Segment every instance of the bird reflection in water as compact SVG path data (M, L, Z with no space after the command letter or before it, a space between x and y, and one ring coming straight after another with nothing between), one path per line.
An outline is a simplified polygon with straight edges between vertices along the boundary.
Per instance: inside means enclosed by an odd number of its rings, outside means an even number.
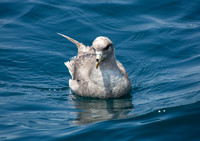
M86 124L94 122L107 120L116 119L126 118L129 117L129 112L131 112L134 107L132 103L132 101L131 96L126 96L121 98L115 99L109 99L103 100L105 99L99 99L85 98L78 96L75 95L75 107L80 110L77 114L77 118L75 119L73 123L81 125L82 124Z

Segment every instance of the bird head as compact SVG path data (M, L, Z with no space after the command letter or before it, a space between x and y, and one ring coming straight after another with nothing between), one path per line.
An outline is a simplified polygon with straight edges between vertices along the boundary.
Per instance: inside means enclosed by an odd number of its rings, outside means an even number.
M99 37L98 37L93 41L92 46L94 50L96 58L96 68L98 69L99 64L103 61L114 55L114 50L112 41L106 37L101 36Z

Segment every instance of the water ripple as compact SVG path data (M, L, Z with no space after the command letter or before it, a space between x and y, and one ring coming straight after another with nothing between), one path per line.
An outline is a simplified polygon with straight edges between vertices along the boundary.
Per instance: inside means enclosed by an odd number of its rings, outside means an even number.
M73 140L81 138L83 140L94 140L98 136L100 140L196 140L199 135L199 115L200 87L200 68L199 64L200 60L199 39L200 35L199 0L189 1L179 1L175 0L161 1L149 0L151 1L139 0L135 1L111 0L95 1L87 0L83 1L77 0L46 1L34 0L21 1L17 0L2 0L0 3L0 70L0 126L0 140ZM107 36L112 40L115 46L115 50L116 58L123 64L126 69L132 84L132 90L129 96L116 99L103 100L86 98L79 97L70 91L68 81L71 78L67 68L62 64L76 54L77 48L71 43L57 35L57 31L63 33L87 45L91 45L93 40L98 36Z

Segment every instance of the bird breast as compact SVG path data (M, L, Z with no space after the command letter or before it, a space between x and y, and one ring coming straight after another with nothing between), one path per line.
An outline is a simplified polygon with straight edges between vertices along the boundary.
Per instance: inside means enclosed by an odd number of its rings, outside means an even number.
M94 83L101 87L107 89L105 90L110 90L116 86L117 86L120 81L121 83L121 81L123 78L123 76L119 70L114 70L116 71L110 70L100 70L100 68L98 69L93 69L93 70L90 77Z

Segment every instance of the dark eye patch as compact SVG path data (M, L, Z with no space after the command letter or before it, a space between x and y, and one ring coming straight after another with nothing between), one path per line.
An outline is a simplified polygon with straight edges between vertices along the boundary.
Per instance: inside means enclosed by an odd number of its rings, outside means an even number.
M103 49L105 50L108 50L110 46L110 44L106 46L107 47Z

